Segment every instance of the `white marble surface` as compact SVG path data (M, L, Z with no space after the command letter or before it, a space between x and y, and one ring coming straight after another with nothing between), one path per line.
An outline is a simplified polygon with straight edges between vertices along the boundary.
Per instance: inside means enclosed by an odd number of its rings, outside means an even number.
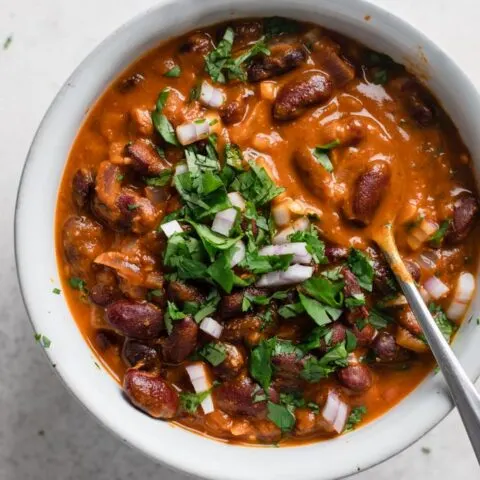
M141 479L186 480L185 476L158 465L123 444L104 430L69 394L49 367L34 340L20 296L16 280L13 249L13 220L15 195L23 163L33 135L46 109L61 85L81 59L110 32L132 16L154 4L156 0L83 0L79 2L64 0L0 0L0 266L0 426L0 480L62 479L81 480L85 479L112 480ZM438 427L403 453L381 465L355 476L356 480L446 479L454 478L458 480L478 478L480 472L456 411ZM403 17L421 29L457 60L480 88L480 32L478 24L480 3L476 0L374 0L380 5ZM2 49L4 40L13 35L9 49Z

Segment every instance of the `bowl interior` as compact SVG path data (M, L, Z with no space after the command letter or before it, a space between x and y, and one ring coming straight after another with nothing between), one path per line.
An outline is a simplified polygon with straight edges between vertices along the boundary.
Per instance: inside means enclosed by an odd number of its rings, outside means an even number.
M154 458L179 469L205 477L226 480L257 478L259 471L265 480L338 478L371 466L398 452L417 439L444 417L452 407L441 375L431 375L410 395L387 414L357 431L329 441L297 447L276 448L236 447L207 439L166 423L153 420L130 406L123 398L120 389L108 373L95 365L95 359L80 333L61 295L52 295L52 288L59 285L54 248L54 218L56 198L65 162L77 131L91 105L113 79L144 51L161 41L199 27L238 17L280 15L317 23L356 39L373 48L391 55L397 61L415 67L454 120L475 161L477 180L480 169L480 103L476 91L461 71L429 41L411 27L383 10L358 0L296 0L243 1L219 0L177 0L173 2L164 2L122 27L101 44L77 69L61 90L44 119L32 145L23 174L18 197L15 226L17 265L25 303L35 330L49 337L53 343L47 351L49 359L74 395L109 428L122 438ZM476 353L475 343L480 340L480 331L474 322L465 322L454 343L454 349L472 379L480 374L480 358ZM469 316L480 309L478 295L471 306Z

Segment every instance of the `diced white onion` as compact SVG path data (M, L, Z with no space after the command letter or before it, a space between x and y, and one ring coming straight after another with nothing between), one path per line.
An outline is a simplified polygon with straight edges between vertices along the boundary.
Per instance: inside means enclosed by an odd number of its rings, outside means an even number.
M305 217L301 217L294 222L291 226L286 228L282 230L273 237L272 243L275 245L283 244L288 242L289 236L296 232L301 231L306 231L310 225L310 221Z
M420 294L425 303L428 303L431 298L430 294L427 291L423 286L420 286L419 289Z
M181 124L176 129L176 134L179 141L182 145L188 145L208 137L210 133L210 127L209 122L205 119L198 119L197 121Z
M198 362L187 366L186 369L188 375L196 393L201 393L209 390L212 386L210 379L208 377L207 372L205 366L202 362ZM201 405L205 415L214 411L214 407L212 397L210 393L202 402Z
M169 238L176 233L183 233L183 230L181 226L177 220L173 220L171 221L160 225L160 226L162 230L168 238Z
M457 283L452 301L446 312L447 317L454 321L458 321L462 318L473 295L475 288L475 280L472 274L465 272L460 274Z
M346 403L342 401L338 394L335 391L331 390L328 393L327 399L324 407L322 410L322 416L324 419L337 433L341 433L344 429L347 419L349 411L349 407Z
M214 220L212 226L212 231L219 233L223 235L228 236L235 222L237 214L237 210L234 208L229 208L219 212L215 215Z
M276 271L267 273L261 276L255 284L259 287L272 287L288 285L301 283L309 278L313 275L313 267L295 264L291 266L284 271Z
M263 247L259 251L259 255L264 256L269 256L284 255L293 254L292 263L309 264L312 260L312 256L307 250L307 246L305 242L294 242L290 243L286 243L281 245L271 245Z
M287 202L283 202L278 205L275 205L272 209L272 213L274 221L277 226L281 227L285 226L289 224L291 219L291 213Z
M215 108L219 108L225 101L226 97L222 90L218 89L214 87L206 81L203 81L200 92L200 96L199 98L200 102L209 107Z
M235 250L233 254L230 262L230 266L233 268L241 262L242 262L246 255L246 249L245 244L240 239L235 245Z
M188 172L188 168L187 164L182 162L182 163L177 164L175 168L175 175L179 175Z
M231 192L227 195L232 205L237 208L241 211L244 211L246 207L246 204L244 199L242 195L238 192Z
M200 327L201 330L215 338L219 339L221 335L223 330L223 326L218 322L214 319L210 317L205 317L203 321L201 322Z
M428 279L424 282L424 287L429 294L430 294L433 299L437 300L443 297L448 294L449 290L448 286L443 283L437 276L433 276Z
M423 219L418 226L414 227L407 238L407 242L412 249L416 250L429 238L438 230L438 226L435 222L425 219Z

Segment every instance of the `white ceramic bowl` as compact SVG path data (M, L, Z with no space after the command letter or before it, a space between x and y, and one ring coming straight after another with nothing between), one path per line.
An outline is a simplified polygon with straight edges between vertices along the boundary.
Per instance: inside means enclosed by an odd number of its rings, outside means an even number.
M89 107L115 77L144 51L161 41L198 27L237 17L281 15L314 22L349 36L390 55L397 61L418 67L455 122L474 158L478 174L480 167L480 101L476 91L458 67L427 38L407 24L383 10L358 0L264 0L177 0L159 5L128 23L110 36L87 57L65 84L49 109L35 137L24 170L18 196L15 227L17 266L25 303L35 330L49 337L53 345L46 351L49 359L72 392L102 423L129 443L155 459L192 474L219 480L291 480L316 480L341 477L369 467L397 453L423 435L443 418L452 408L441 375L431 375L410 395L384 416L352 433L328 441L298 447L268 448L232 446L208 439L161 421L154 420L135 409L122 397L121 390L108 373L95 367L93 355L81 335L62 296L52 294L52 288L59 285L54 246L54 215L58 189L69 150ZM480 330L474 322L466 322L455 340L454 349L472 380L480 374L480 358L477 345L480 340ZM471 310L478 313L479 299L477 295Z

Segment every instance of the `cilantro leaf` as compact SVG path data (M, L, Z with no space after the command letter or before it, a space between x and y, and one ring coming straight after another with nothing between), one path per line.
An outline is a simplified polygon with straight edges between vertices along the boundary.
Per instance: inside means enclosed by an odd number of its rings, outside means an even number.
M312 277L303 283L301 287L304 292L326 305L337 308L341 308L343 301L343 282L333 282L324 277Z
M333 166L330 159L329 154L330 151L340 145L340 141L337 139L327 144L315 147L312 151L312 153L316 161L324 167L327 172L331 173L333 170Z
M318 231L315 226L311 225L309 230L302 232L295 232L294 234L290 235L289 240L292 242L305 242L307 250L312 256L315 263L320 264L325 264L329 262L325 254L325 245L323 241L319 239L318 235Z
M345 306L348 308L352 308L365 305L365 295L362 293L357 293L359 294L354 294L351 296L345 299Z
M342 310L327 306L314 299L307 297L301 293L299 293L300 302L310 317L314 320L317 325L322 326L332 322L333 321L338 319L342 313Z
M267 406L268 413L267 414L267 418L280 428L282 432L287 432L292 430L295 425L296 420L294 413L294 408L291 406L282 405L278 404L268 401Z
M145 176L144 181L148 186L161 187L168 185L170 183L173 173L172 169L164 169L158 176L152 177L146 177Z
M442 243L443 239L447 232L449 228L451 221L452 220L448 219L442 222L438 230L434 232L429 241L434 246L439 248Z
M362 252L359 250L352 248L350 251L349 256L347 262L349 267L352 272L357 278L359 282L361 288L371 293L373 287L372 284L373 280L374 272L371 260Z
M263 340L259 345L253 348L250 355L250 372L253 378L258 381L266 392L269 388L272 376L272 368L271 363L272 347L271 342Z
M328 351L320 360L315 357L308 358L305 362L304 367L300 376L309 382L313 383L317 382L323 378L326 378L338 368L347 366L347 361L348 353L344 342L341 342Z
M164 74L165 77L176 78L180 76L181 74L181 70L180 66L176 65L173 67Z
M225 147L224 155L226 164L232 167L236 170L243 170L243 154L241 150L237 144L228 143Z
M195 414L198 408L201 404L211 393L211 389L202 392L196 393L184 392L180 392L179 396L180 398L180 404L183 410L191 414Z
M429 309L439 329L447 341L449 343L453 334L454 330L453 324L449 321L445 313L441 307L434 304L435 303L429 303Z
M173 302L167 301L167 309L164 315L164 319L165 325L167 329L167 333L170 335L173 329L173 321L183 320L186 316L185 313L181 312L178 308Z
M389 325L388 324L393 322L393 319L388 315L379 309L377 308L372 308L369 313L369 317L366 321L378 330L385 328Z
M202 305L200 309L198 309L194 315L194 320L198 323L202 321L206 317L210 315L215 312L218 304L220 300L220 296L215 288L209 294L206 300Z
M219 365L225 360L227 356L225 346L220 343L206 343L202 348L198 350L199 355L206 359L209 363L215 367Z
M86 292L86 282L80 278L76 277L70 277L69 280L69 285L74 289L84 292Z
M302 304L300 303L296 303L294 304L287 304L280 307L278 311L279 315L286 319L291 318L297 317L299 315L305 312L305 310Z
M230 293L233 287L234 281L234 274L229 261L229 256L223 251L217 258L213 264L208 267L207 272L210 277L222 288L225 292Z
M359 406L352 409L346 424L344 431L345 432L351 431L355 429L356 425L360 423L367 412L367 408L364 406Z
M263 206L284 191L284 188L276 186L263 167L256 165L254 161L249 162L250 168L249 170L238 175L232 184L232 188L239 191L246 200L251 202L256 206Z
M179 145L174 129L172 125L169 121L166 116L161 113L157 110L154 110L151 115L154 126L157 131L167 143L177 146Z

